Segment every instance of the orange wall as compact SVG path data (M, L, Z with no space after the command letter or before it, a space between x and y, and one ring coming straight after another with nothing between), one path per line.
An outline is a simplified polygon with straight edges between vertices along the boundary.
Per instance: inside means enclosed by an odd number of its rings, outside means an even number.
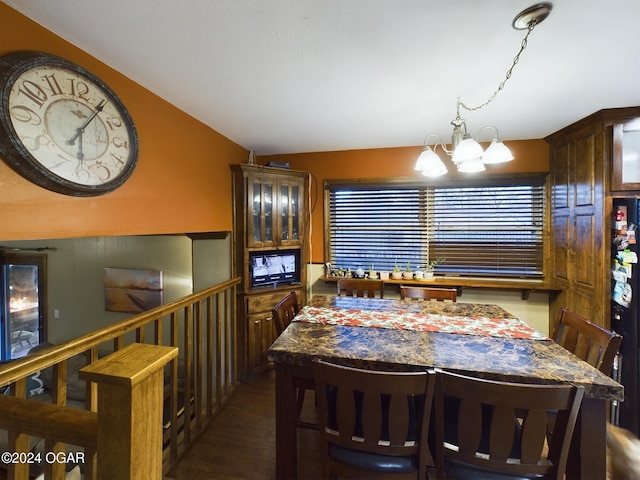
M18 13L0 2L0 55L22 50L40 50L66 58L88 69L104 80L118 95L129 109L137 128L140 144L140 154L137 167L130 179L121 188L105 195L87 198L77 198L48 191L23 179L0 160L0 240L79 237L109 235L217 231L232 230L231 181L229 164L245 162L249 152L76 47Z
M259 158L259 163L265 164L270 161L289 162L293 169L311 172L312 180L311 205L315 205L312 215L312 262L324 263L323 190L324 179L346 179L392 177L412 177L417 175L414 170L415 162L423 147L404 147L379 149L283 155L276 155ZM506 141L514 156L514 160L505 164L487 167L486 173L549 172L549 153L548 144L543 140ZM445 156L441 155L451 173L456 169ZM462 174L450 173L451 177Z

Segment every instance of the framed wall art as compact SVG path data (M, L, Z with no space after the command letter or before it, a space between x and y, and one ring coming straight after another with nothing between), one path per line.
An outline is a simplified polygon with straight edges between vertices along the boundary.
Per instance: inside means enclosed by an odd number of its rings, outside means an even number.
M114 312L139 313L163 305L163 272L159 270L129 269L122 268L105 268L104 279L105 310Z

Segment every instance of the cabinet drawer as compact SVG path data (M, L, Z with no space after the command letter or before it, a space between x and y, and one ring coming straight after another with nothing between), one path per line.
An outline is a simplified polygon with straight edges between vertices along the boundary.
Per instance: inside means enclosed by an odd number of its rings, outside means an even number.
M247 313L249 314L270 311L276 304L279 301L292 291L295 291L300 298L300 289L292 289L290 290L282 290L275 292L248 296L246 297L247 305Z

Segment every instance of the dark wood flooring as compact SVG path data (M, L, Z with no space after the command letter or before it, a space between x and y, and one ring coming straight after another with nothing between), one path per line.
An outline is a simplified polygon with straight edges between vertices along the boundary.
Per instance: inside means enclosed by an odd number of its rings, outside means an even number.
M179 480L208 480L212 479L239 480L277 480L275 472L275 376L273 370L255 376L248 382L240 386L229 403L171 471L167 475L168 479ZM321 479L317 430L298 429L298 479L303 480L317 480ZM313 393L308 393L306 397L305 414L313 409Z

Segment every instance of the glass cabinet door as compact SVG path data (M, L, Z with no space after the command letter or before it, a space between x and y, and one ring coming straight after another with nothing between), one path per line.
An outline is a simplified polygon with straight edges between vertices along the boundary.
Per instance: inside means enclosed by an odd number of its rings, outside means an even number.
M256 175L249 175L245 177L246 195L246 247L253 248L288 246L299 246L303 241L305 220L304 211L306 177L260 173Z
M248 195L247 210L247 244L254 247L274 245L275 240L274 215L274 194L275 186L274 182L269 179L249 179L247 191Z
M302 185L295 178L290 181L283 181L280 185L280 199L279 197L280 206L279 210L280 214L280 220L281 244L286 245L298 245L301 241L300 235L301 231L301 204L302 200L301 196L303 191Z
M613 125L613 165L612 190L640 190L640 118L621 124Z

